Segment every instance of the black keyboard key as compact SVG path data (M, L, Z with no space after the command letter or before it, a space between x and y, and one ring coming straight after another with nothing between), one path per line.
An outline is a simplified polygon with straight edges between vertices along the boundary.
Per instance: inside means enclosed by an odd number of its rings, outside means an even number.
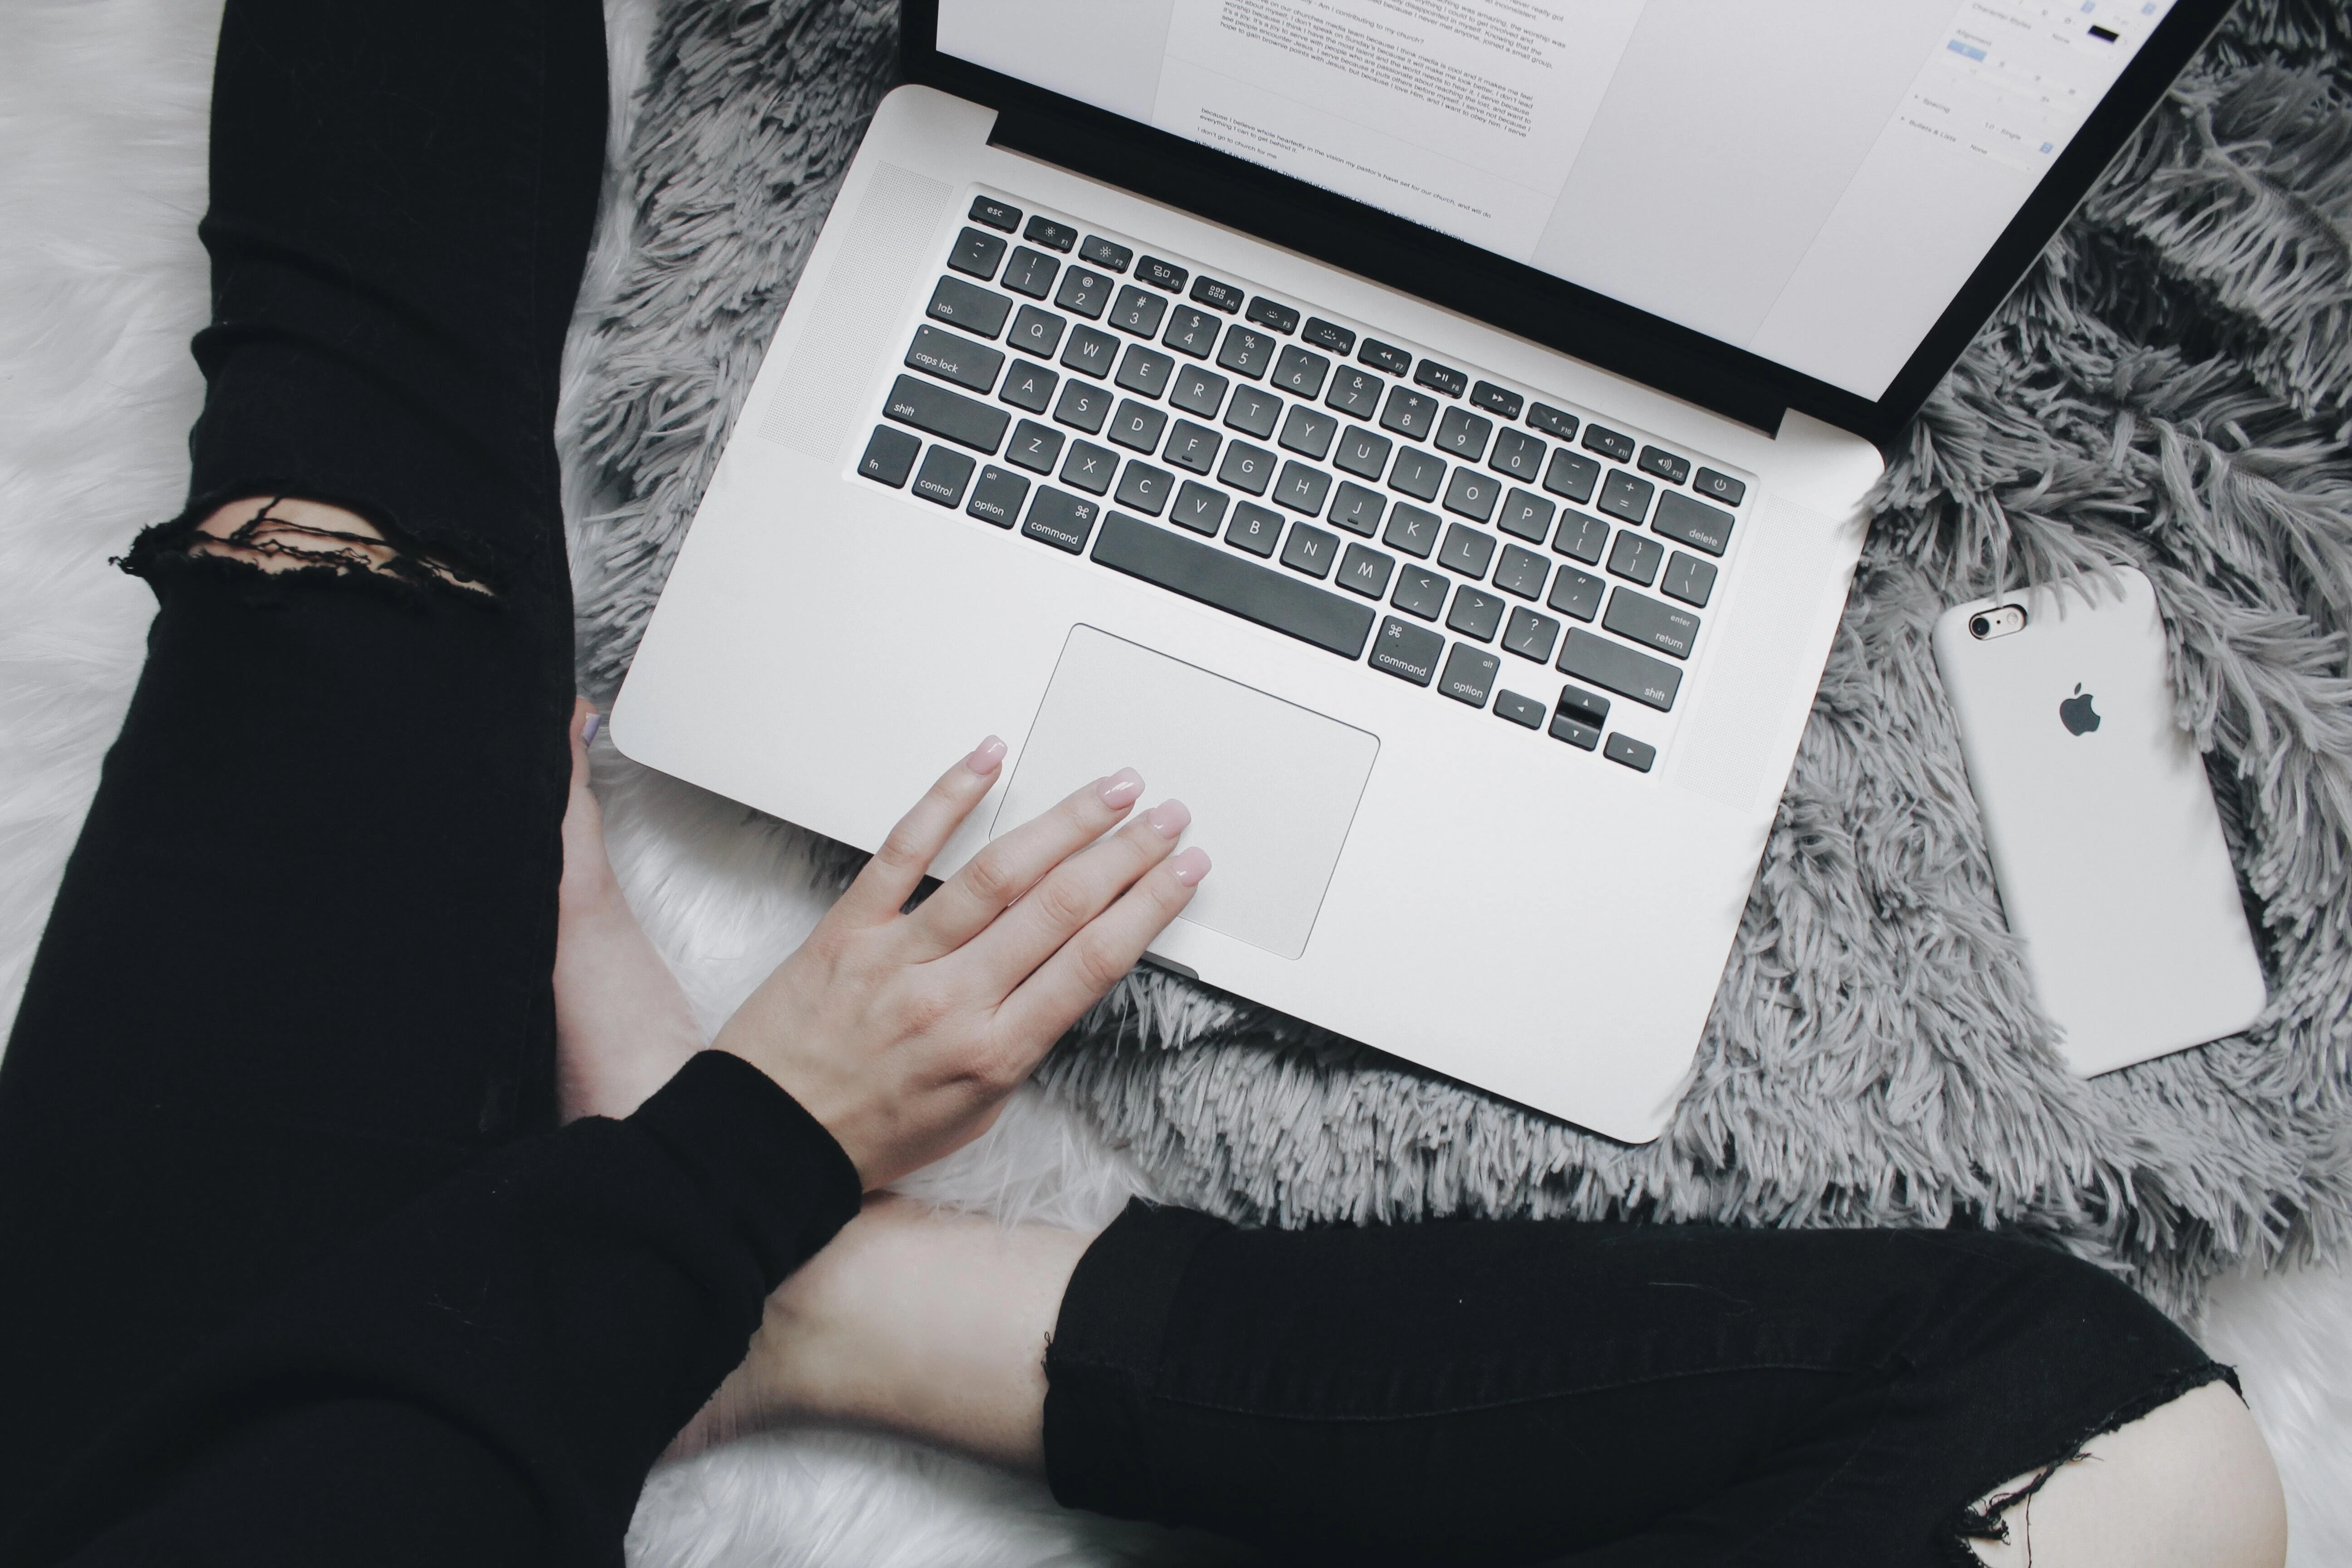
M1679 688L1680 669L1613 640L1580 627L1569 627L1556 668L1559 671L1663 711L1670 710Z
M1376 376L1349 368L1341 370L1333 377L1326 404L1337 411L1363 419L1371 419L1377 415L1385 383Z
M1603 754L1612 760L1645 773L1651 771L1656 754L1654 747L1618 732L1610 736L1603 749Z
M1113 272L1125 273L1134 255L1130 248L1095 236L1089 236L1081 244L1078 254L1081 258Z
M1556 509L1553 503L1515 486L1506 493L1497 525L1506 532L1538 544L1543 543L1549 534Z
M1582 622L1591 623L1599 614L1606 586L1602 579L1564 563L1557 569L1551 589L1546 599L1548 608Z
M1492 536L1456 523L1447 525L1442 546L1437 555L1439 564L1463 575L1482 580L1492 560L1497 542Z
M1098 503L1047 487L1039 486L1021 531L1026 536L1075 554L1082 552L1099 513Z
M1496 694L1493 710L1497 716L1531 729L1541 729L1546 711L1544 705L1536 700L1505 689Z
M1286 336L1296 331L1300 321L1300 311L1261 296L1252 298L1245 313L1246 320Z
M1071 250L1078 237L1075 228L1038 215L1031 216L1023 237L1035 243L1066 254Z
M922 446L919 437L887 425L876 426L857 468L861 475L896 488L905 484Z
M1169 396L1171 405L1205 418L1213 418L1218 414L1230 383L1226 378L1197 366L1182 366L1176 373Z
M1577 688L1567 687L1549 723L1549 732L1552 737L1590 752L1598 748L1601 734L1600 723L1592 721L1588 717L1589 710L1580 702L1570 700L1569 693L1582 695ZM1608 700L1593 698L1606 710Z
M1462 397L1468 390L1468 378L1465 373L1423 358L1420 362L1413 376L1416 384L1439 392L1450 397Z
M1276 548L1285 521L1280 513L1252 502L1242 501L1234 509L1233 521L1225 534L1226 542L1262 558L1270 558Z
M1097 378L1108 377L1119 353L1120 341L1111 333L1079 324L1071 329L1059 363L1066 368Z
M1445 623L1449 629L1482 641L1491 640L1498 628L1507 604L1500 597L1475 584L1465 584L1457 587Z
M984 338L995 338L1002 330L1012 308L1012 300L958 278L940 277L927 308L927 314L932 319L954 324Z
M1490 521L1503 488L1499 481L1480 470L1466 467L1455 467L1447 486L1443 504L1446 510L1482 522Z
M1555 705L1555 712L1568 716L1595 731L1594 742L1598 741L1598 731L1605 726L1613 704L1609 698L1571 685L1563 685ZM1584 748L1592 749L1591 743Z
M1195 278L1189 296L1192 300L1228 314L1237 311L1243 304L1243 292L1237 286L1204 276Z
M1496 414L1505 420L1517 420L1524 405L1520 395L1490 382L1480 380L1472 387L1470 396L1473 403Z
M1546 444L1522 431L1506 428L1496 436L1488 466L1498 473L1531 485L1540 482Z
M1318 460L1326 458L1338 428L1336 418L1310 405L1302 403L1292 405L1284 419L1277 440L1283 447Z
M1221 323L1207 312L1189 307L1179 307L1171 311L1166 330L1161 338L1163 344L1196 359L1205 360L1214 350Z
M958 334L926 325L919 327L904 364L984 395L993 386L1006 357L1001 351L980 344Z
M1146 255L1138 265L1135 275L1138 280L1171 293L1181 292L1188 276L1187 269Z
M1429 559L1437 545L1441 521L1435 514L1407 503L1398 503L1391 509L1382 540L1385 544L1420 559Z
M1668 595L1696 607L1706 607L1718 572L1715 565L1676 550L1671 553L1660 587Z
M1431 453L1409 447L1400 449L1391 466L1388 482L1391 487L1421 500L1435 500L1441 488L1446 465L1443 459Z
M1050 293L1060 268L1059 261L1026 247L1016 247L1013 251L1001 281L1003 287L1032 299L1043 300Z
M1460 462L1476 463L1483 456L1493 429L1493 422L1465 408L1447 408L1439 422L1434 446Z
M1062 433L1034 421L1023 420L1014 430L1005 454L1008 461L1038 473L1051 473L1057 464L1065 437Z
M911 492L942 506L952 508L960 505L976 465L972 458L935 444L927 453L914 480Z
M1255 496L1263 496L1276 474L1278 461L1272 452L1244 442L1234 441L1229 443L1218 473L1220 482Z
M967 216L971 221L987 225L1009 234L1014 231L1022 217L1021 210L997 199L982 195L975 198Z
M1563 513L1551 544L1553 551L1590 564L1597 565L1601 561L1610 531L1608 524L1595 517L1570 510Z
M1067 324L1066 319L1033 305L1024 305L1016 312L1007 341L1011 348L1048 361L1055 355Z
M1529 425L1560 440L1569 440L1574 437L1580 424L1576 416L1538 401L1531 404L1528 413L1528 421Z
M1396 589L1390 601L1391 605L1426 620L1433 620L1444 611L1451 581L1434 570L1406 563L1399 571Z
M1414 439L1427 439L1433 428L1440 405L1433 397L1400 385L1391 389L1383 407L1380 421L1381 426Z
M1156 398L1163 395L1175 365L1173 357L1139 343L1129 345L1121 359L1114 383L1121 388Z
M1005 412L912 375L898 375L884 411L887 418L982 452L992 454L1003 438L1012 416Z
M1336 355L1344 357L1352 351L1356 339L1352 331L1318 318L1308 318L1302 330L1301 338Z
M986 280L992 278L1006 251L1008 242L1000 236L965 226L961 232L948 259L950 268Z
M1216 361L1219 367L1253 379L1261 378L1270 367L1276 342L1276 339L1265 331L1235 322L1225 331Z
M1494 574L1495 586L1506 592L1531 601L1541 597L1550 573L1550 564L1545 557L1520 545L1504 545L1501 560Z
M1449 655L1437 686L1444 695L1476 708L1485 708L1499 669L1499 660L1491 653L1457 642Z
M1700 467L1693 482L1695 489L1727 506L1737 507L1744 500L1745 485L1743 481L1707 468Z
M1718 557L1725 553L1734 520L1733 515L1678 492L1668 492L1661 498L1652 527L1658 534Z
M1366 487L1344 480L1337 487L1329 514L1329 521L1363 537L1372 537L1377 531L1386 506L1385 498Z
M1646 585L1653 582L1663 561L1664 548L1647 537L1629 530L1620 530L1609 553L1607 569L1612 574Z
M1599 482L1601 466L1591 458L1572 452L1563 447L1555 451L1542 482L1546 489L1580 504L1589 504Z
M1639 524L1646 515L1655 489L1652 482L1622 469L1612 469L1602 486L1598 506L1600 510L1631 523Z
M1310 401L1319 395L1330 365L1329 359L1296 345L1284 345L1276 358L1273 382L1294 396Z
M1108 432L1112 442L1137 451L1150 453L1157 450L1169 421L1168 412L1130 399L1123 399L1119 403Z
M1175 483L1174 476L1166 470L1130 458L1121 474L1114 498L1119 504L1134 508L1154 517L1158 517L1168 503Z
M1397 376L1405 375L1411 368L1412 355L1404 350L1375 340L1365 339L1359 356L1363 363Z
M1157 334L1169 303L1165 297L1129 283L1119 289L1109 313L1109 323L1119 330L1148 339Z
M965 510L968 514L1001 528L1011 528L1018 517L1031 483L1024 477L992 464L982 468Z
M1085 441L1071 441L1058 475L1063 482L1097 495L1106 494L1110 489L1119 465L1118 456L1108 449Z
M1280 559L1284 566L1319 580L1328 575L1339 555L1340 541L1334 535L1301 522L1293 525L1284 544Z
M1378 481L1385 472L1393 446L1392 441L1360 426L1351 425L1346 428L1333 460L1340 468L1366 479Z
M1620 462L1632 462L1634 457L1635 444L1631 437L1601 426L1587 426L1580 444L1587 449L1596 452Z
M1307 516L1319 516L1334 479L1329 473L1296 460L1284 462L1273 496L1277 504Z
M1177 420L1171 427L1162 456L1169 461L1193 473L1205 476L1213 471L1223 437L1216 432L1189 420Z
M1613 591L1601 624L1606 629L1679 659L1687 659L1699 627L1699 616L1690 612L1621 587Z
M1096 562L1352 659L1361 656L1375 616L1372 608L1289 575L1253 564L1213 547L1114 512L1106 521L1092 556Z
M1560 623L1525 606L1515 606L1511 611L1503 631L1502 645L1513 653L1542 664L1549 659L1560 628Z
M1261 388L1243 384L1237 387L1227 404L1223 424L1260 438L1272 438L1282 405L1281 400L1276 395Z
M1426 688L1436 674L1436 663L1444 647L1444 638L1436 632L1412 626L1393 616L1384 617L1370 661L1371 667Z
M1171 514L1171 521L1192 531L1213 538L1222 526L1230 500L1224 493L1188 479L1179 489Z
M1066 384L1053 414L1056 421L1093 434L1100 432L1112 406L1113 399L1108 391L1088 382L1073 379Z
M1643 470L1671 484L1682 484L1690 477L1691 460L1665 451L1654 446L1643 446L1635 465Z
M1341 562L1337 580L1338 586L1376 601L1386 590L1396 563L1394 558L1356 543L1349 543Z
M1092 268L1074 265L1066 270L1055 299L1057 307L1092 320L1099 319L1108 303L1114 281L1106 274Z

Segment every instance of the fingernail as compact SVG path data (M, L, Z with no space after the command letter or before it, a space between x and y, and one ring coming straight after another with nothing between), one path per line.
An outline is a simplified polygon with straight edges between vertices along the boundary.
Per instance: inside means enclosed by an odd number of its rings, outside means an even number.
M1170 869L1180 885L1190 888L1197 885L1210 871L1212 863L1205 852L1197 847L1184 848L1169 861Z
M1144 780L1132 767L1126 767L1098 782L1095 791L1104 805L1115 810L1124 810L1137 799L1144 787Z
M1192 821L1190 811L1181 801L1172 798L1161 803L1146 815L1146 822L1164 837L1172 839L1180 837Z
M965 758L965 763L973 773L985 776L996 772L1007 752L1006 742L991 733Z
M586 715L582 727L582 736L583 744L589 744L593 742L602 725L604 716L599 712L592 710Z

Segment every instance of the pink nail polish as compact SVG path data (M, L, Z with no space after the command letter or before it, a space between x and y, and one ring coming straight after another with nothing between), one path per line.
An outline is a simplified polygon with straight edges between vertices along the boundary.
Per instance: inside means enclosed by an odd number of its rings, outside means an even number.
M584 718L582 728L582 735L583 745L593 743L603 723L603 716L600 712L592 710Z
M1197 847L1191 847L1181 851L1170 860L1169 865L1171 873L1180 885L1190 888L1197 885L1210 871L1212 863L1205 852Z
M1126 767L1098 782L1095 792L1105 805L1115 810L1124 810L1139 797L1144 786L1144 780L1132 767Z
M1146 820L1152 828L1165 837L1172 839L1180 837L1192 821L1190 811L1181 801L1172 798L1161 803L1146 815Z
M976 773L985 776L996 772L1007 752L1006 742L992 734L983 739L965 759L965 765Z

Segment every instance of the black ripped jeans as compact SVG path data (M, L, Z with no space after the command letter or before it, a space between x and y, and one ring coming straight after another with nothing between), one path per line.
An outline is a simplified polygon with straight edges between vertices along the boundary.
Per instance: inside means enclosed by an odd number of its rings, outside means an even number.
M604 38L593 0L229 0L215 83L211 213L215 318L195 344L208 384L185 513L142 537L128 558L159 598L145 670L51 914L0 1077L0 1534L159 1383L336 1255L364 1257L385 1219L489 1159L553 1143L551 994L572 636L551 432L562 341L590 233L604 130ZM2224 1371L2124 1287L2052 1252L1980 1234L1743 1233L1694 1226L1454 1223L1275 1234L1139 1205L1087 1253L1066 1300L1048 1359L1047 1451L1055 1493L1074 1505L1227 1531L1296 1561L1910 1563L1958 1560L1971 1500ZM184 551L193 523L226 500L276 493L348 506L403 549L478 579L488 595L392 576L276 576ZM649 1454L667 1434L624 1435Z

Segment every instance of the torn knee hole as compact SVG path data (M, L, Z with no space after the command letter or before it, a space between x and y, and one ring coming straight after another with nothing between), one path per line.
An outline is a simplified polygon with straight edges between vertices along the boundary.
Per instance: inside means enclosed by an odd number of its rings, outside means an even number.
M442 561L406 552L362 520L345 511L280 496L272 498L234 526L224 526L235 513L227 508L203 521L187 538L186 552L242 561L268 574L320 569L338 574L367 573L423 584L430 582L488 595L488 586Z

